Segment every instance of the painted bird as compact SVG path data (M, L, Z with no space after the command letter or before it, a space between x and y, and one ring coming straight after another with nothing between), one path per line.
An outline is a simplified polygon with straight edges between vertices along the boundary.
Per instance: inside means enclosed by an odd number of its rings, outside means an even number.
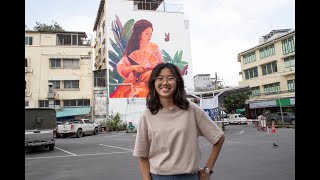
M170 39L170 33L166 34L168 33L165 33L165 42L169 41Z

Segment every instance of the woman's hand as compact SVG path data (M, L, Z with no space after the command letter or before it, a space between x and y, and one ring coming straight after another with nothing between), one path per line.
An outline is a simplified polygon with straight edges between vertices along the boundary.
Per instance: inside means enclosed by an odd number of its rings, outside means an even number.
M131 71L135 71L141 73L145 71L145 70L142 66L138 65L133 65L131 66L130 67Z
M205 172L203 168L202 168L198 170L198 180L209 180L211 175L206 173Z

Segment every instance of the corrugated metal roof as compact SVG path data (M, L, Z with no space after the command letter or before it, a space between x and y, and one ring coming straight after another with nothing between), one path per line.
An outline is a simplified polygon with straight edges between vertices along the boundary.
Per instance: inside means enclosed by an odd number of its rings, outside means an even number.
M76 116L74 115L85 115L90 113L91 107L85 106L87 107L64 107L62 111L57 111L56 116L57 117Z

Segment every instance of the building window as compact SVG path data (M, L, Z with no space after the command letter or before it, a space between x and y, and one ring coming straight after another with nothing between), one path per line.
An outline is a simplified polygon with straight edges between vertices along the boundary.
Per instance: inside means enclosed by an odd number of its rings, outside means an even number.
M270 46L265 47L261 49L260 50L260 59L263 59L264 58L275 54L275 49L274 45L270 45Z
M79 89L79 80L65 80L64 83L64 89Z
M61 59L52 58L48 59L50 60L50 68L61 68Z
M86 39L87 38L86 34L57 34L57 45L69 46L73 46L88 45L88 43Z
M260 91L260 87L258 86L256 87L249 88L251 89L251 92L250 97L259 96L261 95Z
M25 40L25 45L32 45L33 43L33 38L31 37L27 37L26 35Z
M295 52L295 48L294 41L293 37L290 37L290 38L283 40L282 41L282 47L283 55L289 54L290 53Z
M98 70L94 71L94 87L105 87L106 85L106 78L105 80L106 73L105 69L101 69L103 70Z
M29 59L25 58L25 67L28 67L28 60Z
M80 99L76 100L64 100L64 107L77 106L90 106L90 99Z
M284 67L287 68L294 67L295 65L295 56L291 56L284 59Z
M60 81L59 80L56 80L52 81L48 81L50 82L54 85L52 86L54 90L55 89L60 89Z
M262 66L262 74L264 75L271 74L277 72L277 65L276 61L274 62L263 65Z
M276 83L275 83L264 85L264 91L266 95L271 94L276 94L280 93L280 83L278 82Z
M49 100L39 100L39 107L49 107ZM60 100L54 100L54 105L60 105Z
M244 65L245 64L252 62L256 60L256 57L255 52L254 52L247 54L243 56L244 61Z
M63 59L63 68L74 69L80 68L79 67L79 59Z
M25 107L29 107L29 101L25 101Z
M258 74L257 67L255 67L244 71L245 73L245 79L250 79L256 77L258 77Z
M49 107L49 101L47 100L39 100L39 107Z
M291 91L295 91L295 79L291 80L288 80L287 83L288 87L288 91L293 92Z

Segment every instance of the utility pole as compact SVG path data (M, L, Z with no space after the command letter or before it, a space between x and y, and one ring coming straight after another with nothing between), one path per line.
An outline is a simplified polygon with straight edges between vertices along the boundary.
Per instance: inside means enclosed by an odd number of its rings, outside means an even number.
M282 125L284 125L283 115L281 102L280 90L278 94L279 98L279 102L281 117L282 121Z
M217 90L217 72L215 72L215 90Z
M106 117L107 123L109 120L109 126L111 125L111 121L109 117L109 97L108 88L109 90L108 86L109 88L108 79L108 72L107 65L105 65L105 80L106 84L105 82L106 88ZM108 130L110 130L110 127L108 127Z

